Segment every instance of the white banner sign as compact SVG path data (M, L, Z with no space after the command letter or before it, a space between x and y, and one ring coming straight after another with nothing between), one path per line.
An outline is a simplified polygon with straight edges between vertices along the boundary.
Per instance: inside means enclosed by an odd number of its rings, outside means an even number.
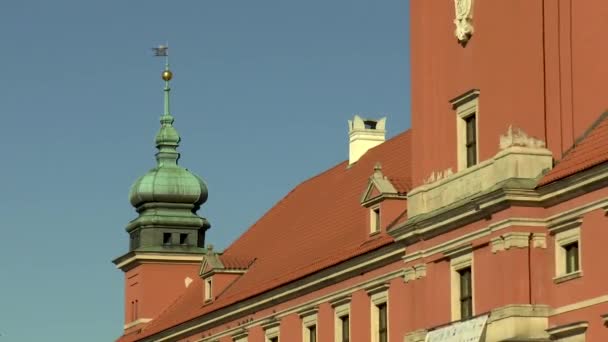
M485 326L488 316L487 314L476 318L461 322L459 322L429 332L426 336L425 342L479 342Z

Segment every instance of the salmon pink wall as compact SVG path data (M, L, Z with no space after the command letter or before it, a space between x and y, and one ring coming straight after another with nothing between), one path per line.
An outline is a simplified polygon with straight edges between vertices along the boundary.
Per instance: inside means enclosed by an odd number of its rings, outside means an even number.
M608 49L604 44L600 44L608 30L608 2L602 0L582 1L565 0L559 1L519 0L493 2L475 1L473 23L475 31L465 48L458 44L454 35L454 13L453 2L411 0L411 58L413 155L416 167L412 169L412 181L416 187L434 171L442 171L448 168L457 169L456 114L448 101L472 89L479 89L478 137L479 159L484 160L494 156L498 149L499 136L505 133L510 124L519 127L529 134L546 142L556 159L561 159L562 153L570 148L574 142L608 107L608 98L589 89L604 89L603 82L608 76L608 66L604 58Z
M351 299L351 340L354 342L369 342L371 334L371 329L370 325L371 319L371 302L369 297L365 291L360 290L353 293Z
M198 276L199 264L166 264L148 263L139 265L125 274L125 305L125 324L131 322L131 300L138 300L138 318L154 318L174 300L186 289L184 280L187 276L194 280ZM129 277L136 274L137 281L130 281Z
M318 332L318 341L334 341L335 325L333 323L335 319L334 316L334 310L329 303L324 303L319 305L318 314L318 322L317 326Z

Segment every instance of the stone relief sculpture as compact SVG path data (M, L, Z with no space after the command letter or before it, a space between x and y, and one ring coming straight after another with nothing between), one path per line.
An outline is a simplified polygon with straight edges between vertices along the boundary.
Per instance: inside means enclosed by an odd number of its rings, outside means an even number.
M454 0L455 6L455 17L454 22L456 26L455 35L461 44L466 44L470 38L473 32L472 20L473 14L473 0Z

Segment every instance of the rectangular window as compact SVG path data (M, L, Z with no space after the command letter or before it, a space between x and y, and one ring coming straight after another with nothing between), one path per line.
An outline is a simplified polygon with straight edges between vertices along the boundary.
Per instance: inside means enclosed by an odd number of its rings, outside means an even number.
M279 338L277 337L273 337L269 339L269 342L279 342Z
M377 304L378 314L378 342L387 342L388 340L387 321L387 305L386 303L382 303L378 305Z
M381 214L380 207L378 207L370 210L370 233L374 233L380 231L381 223Z
M184 233L180 233L180 245L185 245L187 244L187 240L188 234Z
M566 273L570 273L575 272L579 270L579 250L578 241L571 243L564 246L563 247L565 251L566 257L566 266L565 264Z
M209 278L205 280L205 300L211 300L212 298L212 280L213 279Z
M171 243L171 233L163 233L163 244L166 245L170 245Z
M464 320L472 317L473 315L472 287L471 276L471 269L469 266L458 271L459 275L460 285L460 319Z
M477 164L477 148L476 125L476 119L475 112L465 118L466 130L466 140L465 138L467 168L474 165Z
M341 342L349 342L349 317L350 316L347 315L340 317L341 327Z
M309 342L316 342L316 325L312 325L307 328L308 330Z

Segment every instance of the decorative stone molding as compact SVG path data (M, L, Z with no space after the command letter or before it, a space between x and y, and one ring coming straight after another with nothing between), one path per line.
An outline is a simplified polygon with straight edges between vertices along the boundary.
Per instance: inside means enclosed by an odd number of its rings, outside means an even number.
M500 251L504 251L505 249L504 238L503 240L502 236L496 236L498 237L491 238L490 242L491 248L492 253L496 253Z
M530 233L524 232L510 232L503 235L504 238L505 250L512 248L527 248L529 245L530 237Z
M500 136L500 142L499 146L501 150L511 147L517 146L522 147L534 148L536 149L545 148L545 142L541 140L528 136L524 131L519 128L510 125L506 134Z
M366 288L365 290L369 296L373 296L374 295L382 292L386 292L389 288L390 285L387 283L380 283L382 284L378 284L371 287Z
M458 40L462 44L466 44L470 38L473 33L474 29L472 24L473 16L473 0L454 0L455 8L455 16L454 23L456 26L454 33Z
M533 233L532 236L532 246L535 248L547 248L546 234L544 233Z
M378 203L387 198L400 199L407 199L406 194L400 192L396 189L387 176L384 175L382 171L382 167L380 163L376 163L373 174L369 179L368 183L361 197L360 203L365 207L370 207Z
M232 341L237 342L243 342L247 341L248 333L248 332L245 328L239 330L239 331L232 335Z
M546 233L514 232L509 232L490 239L491 251L494 253L507 250L511 248L528 248L530 245L534 248L546 248Z
M428 331L424 329L420 329L407 333L404 338L404 342L424 342L426 338Z
M487 322L486 333L486 341L513 341L536 340L540 341L547 340L549 336L545 330L548 328L548 317L550 313L550 308L544 305L514 304L516 305L509 305L492 310Z
M580 339L572 339L572 341L581 341L585 341L584 334L585 334L589 324L585 321L582 321L554 327L545 330L550 334L552 340L562 339L569 338L580 335ZM567 340L571 342L571 339Z
M409 192L408 199L408 214L410 218L442 208L464 199L469 198L483 191L488 190L500 183L509 179L524 179L535 180L546 170L551 168L553 163L551 151L542 148L512 145L501 150L493 158L484 161L434 182L416 187Z
M427 268L426 264L418 264L414 266L406 268L404 271L404 282L408 282L425 277L426 277Z
M430 176L426 179L424 180L424 184L429 184L446 178L452 175L453 173L452 168L445 169L447 170L436 172L432 172Z

